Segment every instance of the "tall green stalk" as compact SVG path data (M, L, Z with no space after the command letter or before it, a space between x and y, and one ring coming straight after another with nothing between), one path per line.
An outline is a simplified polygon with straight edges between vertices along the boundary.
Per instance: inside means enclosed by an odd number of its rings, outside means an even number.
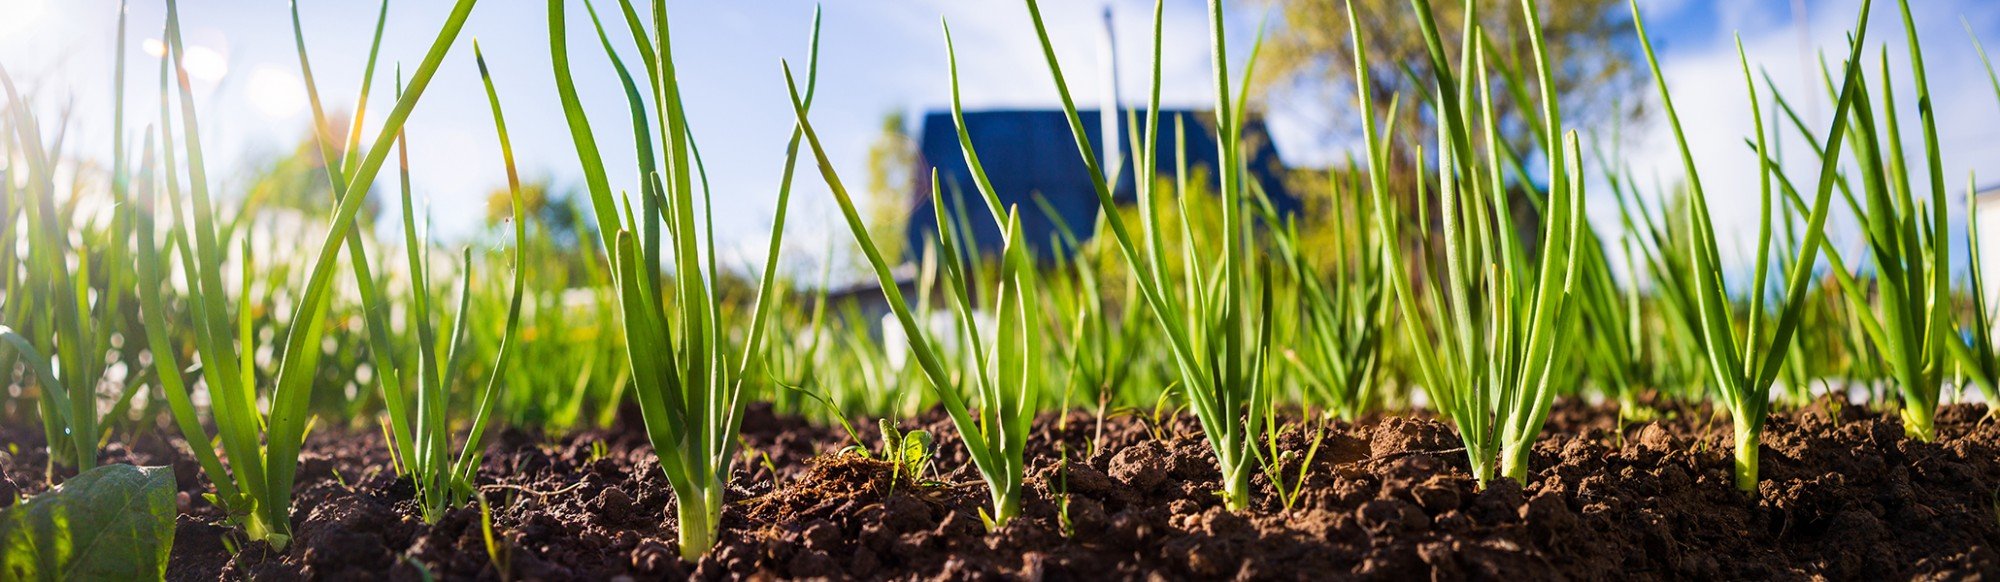
M550 41L557 88L582 167L603 247L612 270L633 385L649 438L675 494L681 556L690 562L706 554L715 544L745 406L744 382L751 373L762 373L766 322L776 299L776 255L780 250L802 128L794 130L779 191L768 256L746 338L739 351L732 350L725 330L717 291L710 195L704 175L698 192L694 182L703 165L690 133L672 53L666 3L654 2L650 30L628 0L619 3L645 68L653 116L649 118L648 99L611 46L592 8L591 14L606 53L618 74L630 109L642 187L641 213L634 213L630 199L612 195L595 139L571 76L563 0L548 1ZM819 19L816 12L810 50L811 75L816 76ZM671 265L671 279L661 268ZM653 130L659 131L656 151Z
M1775 211L1773 173L1769 165L1760 164L1760 223L1747 326L1739 326L1724 284L1716 234L1708 207L1707 196L1635 1L1632 5L1634 24L1659 89L1659 95L1678 144L1687 181L1685 203L1691 218L1686 223L1690 248L1682 249L1692 260L1692 269L1667 273L1686 278L1679 283L1694 292L1697 311L1693 312L1722 404L1730 411L1734 427L1736 483L1740 491L1755 491L1758 478L1759 440L1770 401L1769 389L1781 371L1806 305L1804 298L1812 282L1814 265L1824 242L1830 198L1839 174L1839 142L1847 133L1848 112L1862 102L1858 58L1865 39L1870 1L1865 1L1852 43L1829 144L1821 158L1819 179L1809 220L1786 280L1785 292L1775 328L1766 333L1766 278L1769 273ZM1738 51L1750 92L1759 159L1770 159L1769 144L1754 80L1739 42Z
M1994 335L1995 307L1984 278L1977 180L1969 176L1966 193L1966 221L1969 274L1968 280L1971 304L1969 327L1956 332L1965 339L1946 343L1974 384L1982 390L1990 403L1996 403L1988 410L2000 412L2000 349L1996 349ZM2000 73L1996 73L1985 49L1968 22L1965 26L1988 74L1988 79L1996 97L2000 97Z
M217 490L214 499L250 537L282 550L291 541L290 500L299 455L310 414L308 407L326 328L336 256L347 239L366 196L342 197L294 307L290 329L285 334L276 376L267 395L258 395L259 375L242 356L256 350L251 332L230 318L223 268L228 234L237 230L218 226L209 190L192 92L185 67L176 2L168 0L167 53L162 57L162 181L169 196L168 207L177 225L166 235L181 259L193 315L190 326L211 401L222 454L198 452L197 457ZM141 291L150 348L177 424L190 444L212 442L191 404L187 379L178 374L180 357L165 332L170 328L159 287L168 279L154 232L154 192L144 191L139 212ZM395 139L459 33L476 0L459 0L372 145L343 180L343 192L365 191L377 175ZM189 200L182 200L174 153L171 96L177 94L187 162ZM178 91L168 91L169 69L175 73ZM268 413L259 411L259 401L267 399ZM192 209L192 220L185 220L184 209ZM151 177L150 162L141 174Z
M1455 77L1427 0L1411 1L1426 39L1436 82L1439 125L1437 185L1441 209L1443 252L1428 252L1429 224L1420 224L1419 253L1409 256L1389 191L1389 150L1394 131L1377 134L1377 115L1367 94L1360 95L1373 201L1379 210L1376 221L1385 239L1389 277L1417 362L1418 376L1442 414L1454 423L1465 446L1474 477L1482 487L1497 475L1525 482L1532 448L1556 391L1561 368L1556 342L1578 328L1579 307L1572 301L1582 263L1584 180L1577 135L1564 133L1535 3L1522 3L1542 89L1542 108L1534 117L1538 132L1549 137L1547 203L1541 214L1539 260L1531 259L1528 244L1512 221L1514 188L1503 176L1508 160L1487 75L1487 50L1474 3L1466 2L1460 62L1471 72ZM1349 5L1357 87L1369 87L1371 72L1365 40ZM1420 294L1408 270L1426 268L1427 289ZM1418 180L1418 199L1425 205L1429 181ZM1483 157L1474 149L1477 142L1485 145Z
M1951 343L1956 343L1951 294L1948 212L1941 157L1922 53L1907 2L1899 2L1916 86L1923 136L1926 181L1922 188L1915 187L1903 142L1891 68L1886 50L1879 59L1882 80L1878 113L1874 92L1860 70L1858 51L1846 64L1852 88L1842 85L1840 100L1853 102L1840 111L1845 118L1823 146L1787 108L1786 112L1816 152L1830 159L1838 158L1844 132L1854 173L1822 178L1836 181L1848 209L1859 217L1866 261L1850 272L1833 247L1821 244L1866 344L1879 352L1879 369L1902 398L1901 413L1907 435L1923 441L1935 440L1935 417L1947 369L1953 362Z
M357 229L348 232L345 242L350 265L357 282L369 348L381 364L373 367L388 415L385 431L390 439L392 464L400 469L408 467L415 454L412 422L397 359L389 317L390 310L363 243L363 234ZM296 51L314 121L315 139L335 202L344 201L348 195L348 180L358 163L360 136L383 30L386 26L388 0L383 0L355 104L354 120L345 139L327 133L334 129L325 111L306 47L302 22L297 3L293 3L291 13ZM335 151L334 146L341 143L348 144L345 154Z
M1138 284L1139 291L1166 336L1186 399L1201 425L1221 470L1224 506L1231 511L1247 510L1251 504L1251 476L1257 471L1256 435L1270 426L1269 392L1264 373L1270 350L1272 288L1269 268L1251 258L1246 247L1252 239L1246 199L1241 135L1246 113L1241 94L1232 96L1220 0L1209 1L1210 41L1214 72L1220 188L1224 234L1221 249L1207 249L1220 259L1214 272L1190 265L1180 280L1169 277L1164 266L1167 250L1162 234L1166 228L1151 210L1156 191L1153 169L1157 167L1161 35L1157 33L1162 2L1155 4L1154 74L1139 156L1134 167L1142 215L1142 237L1136 237L1118 212L1110 184L1084 128L1051 43L1036 0L1025 1L1079 151L1109 227Z
M95 341L95 321L86 289L90 251L71 246L69 224L57 207L54 152L45 146L38 122L4 70L0 68L0 82L9 103L7 126L12 128L11 142L26 168L19 199L26 203L27 260L26 297L10 300L10 305L22 305L21 321L0 322L0 340L25 362L38 380L41 394L38 404L52 467L70 467L81 471L95 466L97 460L98 418L95 390L103 371L103 356L110 344ZM69 263L74 258L82 268L73 271ZM11 325L28 331L26 336ZM6 188L15 189L11 179Z
M903 297L891 265L870 236L858 210L807 118L807 110L789 69L785 71L797 115L823 175L863 253L871 266L923 372L951 419L991 494L992 510L981 513L990 529L1003 527L1020 514L1026 471L1026 440L1045 388L1040 369L1044 357L1041 289L1029 241L1021 231L1019 208L1002 205L964 131L963 114L959 104L955 54L947 25L944 35L952 55L954 117L960 129L963 153L989 214L1004 235L998 278L990 285L978 285L997 321L994 343L989 347L978 330L972 280L984 269L965 264L969 249L961 252L962 229L971 227L941 196L933 206L945 292L958 319L958 339L970 344L970 359L957 374L938 340L919 320L922 307L915 308ZM965 399L966 384L971 384L977 401ZM933 174L933 193L940 188Z
M493 112L511 197L516 238L513 284L496 360L477 403L469 431L455 460L447 454L453 440L450 390L457 385L468 345L465 338L475 317L469 307L472 293L473 265L469 248L463 255L454 331L442 345L435 336L428 240L417 236L417 215L411 197L406 137L397 139L406 266L411 278L410 320L417 333L415 369L403 370L393 351L379 350L376 369L381 370L385 400L390 406L392 458L414 480L421 515L426 523L435 523L449 507L470 502L475 489L472 479L483 449L483 440L515 342L514 335L519 326L526 276L522 253L525 228L520 186L502 112L483 55L474 41L474 53ZM380 313L381 290L366 275L372 271L353 231L348 241L369 322L371 337L387 345L390 331ZM414 407L400 410L393 407L406 403L398 378L415 378ZM338 184L341 164L325 149L331 140L320 139L329 177ZM329 128L314 90L310 90L318 127ZM301 41L302 68L306 61ZM397 418L412 424L397 425Z

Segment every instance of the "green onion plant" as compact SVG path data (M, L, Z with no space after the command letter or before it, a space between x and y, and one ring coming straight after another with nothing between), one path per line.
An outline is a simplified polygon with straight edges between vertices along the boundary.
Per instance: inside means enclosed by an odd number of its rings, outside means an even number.
M1966 222L1969 263L1968 285L1970 312L1966 327L1956 332L1960 337L1958 341L1948 341L1946 345L1974 386L1983 392L1988 402L2000 402L2000 349L1996 349L1993 333L1993 323L1997 316L1984 279L1982 265L1981 233L1979 228L1976 180L1969 179Z
M403 229L411 296L408 305L416 339L415 369L404 369L395 354L386 316L388 298L377 280L358 232L350 230L345 243L357 280L369 335L378 358L375 365L388 414L387 427L393 464L414 480L424 521L434 523L451 506L469 502L473 493L471 480L481 457L482 439L491 417L519 324L526 273L522 259L525 225L520 196L520 185L497 96L484 59L475 40L474 53L493 110L513 205L516 236L513 286L496 361L478 402L468 437L455 461L445 453L452 441L449 391L462 371L467 332L474 317L470 308L473 266L469 249L465 254L455 326L447 344L440 344L434 325L428 240L419 239L410 188L406 135L397 135ZM295 39L317 130L330 130L305 46L298 8L294 3L292 13ZM337 136L319 135L320 152L336 198L346 197L343 168L352 166L353 158L339 156L333 149ZM365 104L386 15L387 1L382 4L358 103ZM414 403L400 378L414 378ZM353 143L359 136L350 134L345 142Z
M1935 416L1947 370L1954 362L1950 345L1956 342L1953 319L1948 208L1934 113L1928 105L1919 108L1924 147L1924 184L1914 184L1899 122L1891 66L1886 51L1880 56L1880 114L1875 108L1876 93L1860 70L1858 47L1846 65L1847 77L1839 92L1841 118L1822 144L1783 102L1779 102L1814 151L1828 160L1822 180L1836 184L1849 210L1859 219L1864 248L1865 271L1851 270L1831 244L1820 244L1866 344L1879 353L1881 375L1901 396L1901 415L1908 435L1927 442L1935 439ZM1921 47L1906 1L1899 2L1919 104L1931 104ZM1846 138L1855 176L1835 171L1842 138ZM1790 183L1779 171L1781 186ZM1766 161L1767 171L1776 164Z
M1270 353L1271 269L1255 260L1247 248L1252 241L1241 135L1247 109L1242 94L1232 94L1220 0L1209 1L1210 40L1213 53L1222 226L1221 249L1204 249L1209 255L1197 253L1191 237L1184 237L1181 249L1166 249L1164 231L1172 225L1161 224L1153 208L1158 189L1151 173L1157 166L1162 2L1155 2L1152 92L1134 168L1141 212L1141 231L1135 235L1117 209L1110 184L1095 149L1087 137L1035 0L1025 2L1080 153L1110 230L1138 285L1139 292L1165 335L1182 391L1201 425L1223 476L1221 497L1227 510L1242 511L1251 507L1251 479L1257 468L1256 436L1272 423L1265 369ZM1163 267L1168 252L1191 256L1220 256L1219 266L1210 272L1191 264L1176 279Z
M263 379L251 358L256 343L246 316L232 322L228 303L229 289L223 284L228 232L218 225L200 145L198 120L185 67L176 2L168 1L166 53L162 59L161 162L155 166L148 146L142 173L138 216L140 289L150 349L157 364L157 378L178 427L190 443L216 443L217 447L193 446L197 459L216 491L212 498L251 539L282 549L291 541L290 500L300 451L308 424L310 398L325 336L336 260L366 196L341 197L325 239L311 265L283 340L278 367L266 393L259 394ZM201 367L200 379L208 390L217 437L211 440L190 399L190 378L182 374L161 287L168 278L154 222L160 209L155 181L163 184L172 221L167 241L180 260L194 317L188 326ZM376 177L402 127L462 28L476 0L459 0L372 145L347 172L341 192L364 192ZM172 96L177 96L187 164L187 198L183 199L174 145ZM170 69L177 89L169 90Z
M1525 482L1533 444L1560 382L1563 365L1555 342L1577 330L1580 310L1573 300L1582 263L1584 181L1577 136L1564 133L1535 2L1521 4L1539 75L1543 106L1534 119L1548 146L1547 203L1539 230L1539 261L1530 257L1529 243L1511 221L1513 189L1504 176L1506 159L1487 75L1487 48L1473 2L1466 3L1461 58L1470 72L1455 77L1427 0L1412 0L1434 68L1439 123L1437 184L1444 252L1410 251L1403 246L1402 225L1389 194L1389 147L1395 130L1377 134L1375 110L1365 94L1360 99L1377 225L1385 238L1389 278L1417 366L1417 375L1441 413L1451 419L1464 442L1475 479L1482 488L1497 475ZM1368 87L1371 68L1359 24L1351 24L1357 86ZM1420 295L1409 269L1424 268L1428 291ZM1430 224L1419 222L1420 244L1431 240ZM1418 181L1419 200L1426 198L1429 181ZM1479 142L1486 144L1483 159L1474 149Z
M1295 217L1278 217L1267 198L1259 196L1265 221L1285 225L1270 238L1299 299L1299 318L1305 322L1295 334L1294 347L1283 351L1310 389L1310 398L1345 421L1354 421L1377 404L1378 378L1382 357L1382 331L1389 326L1381 232L1372 227L1375 210L1363 192L1359 173L1347 173L1346 181L1336 175L1328 184L1338 207L1330 211L1320 226L1329 229L1331 246L1321 247L1332 256L1332 279L1326 278L1305 248L1306 240Z
M1850 128L1855 134L1852 149L1862 176L1864 206L1856 211L1863 221L1868 262L1874 273L1875 289L1871 294L1858 287L1847 288L1852 299L1875 298L1874 310L1858 310L1864 331L1885 356L1886 367L1902 396L1901 414L1907 434L1927 443L1936 439L1935 416L1950 355L1946 344L1956 341L1952 320L1948 208L1938 135L1921 47L1907 0L1899 2L1909 50L1910 70L1914 78L1924 142L1925 184L1914 186L1898 121L1893 79L1886 51L1881 58L1881 128L1868 98L1857 98Z
M1683 278L1678 283L1693 292L1695 311L1688 313L1700 335L1720 401L1731 413L1734 428L1736 485L1743 491L1756 491L1760 436L1770 401L1770 389L1791 346L1806 304L1804 299L1813 279L1814 263L1823 244L1831 194L1837 181L1839 140L1846 134L1847 113L1859 103L1860 71L1857 62L1865 39L1869 2L1864 2L1860 21L1852 43L1827 154L1821 155L1821 170L1810 217L1787 276L1775 326L1767 321L1766 306L1774 218L1777 214L1771 166L1760 163L1760 224L1746 325L1739 326L1734 307L1724 283L1715 230L1709 212L1707 195L1636 4L1632 5L1635 26L1659 89L1662 106L1673 129L1686 173L1687 247L1680 250L1691 259L1691 270L1666 272ZM1739 42L1738 52L1750 93L1759 159L1770 159L1769 142L1754 81Z
M1966 193L1966 222L1969 274L1968 278L1970 311L1967 328L1955 332L1961 337L1960 341L1947 342L1946 346L1958 360L1960 368L1983 393L1989 403L2000 403L2000 350L1995 347L1994 335L1995 307L1984 278L1977 179L1969 176ZM2000 73L1996 73L1980 40L1973 34L1973 41L1996 97L2000 97ZM1968 34L1972 34L1971 27L1966 23Z
M993 506L981 515L990 530L1005 526L1020 513L1026 470L1026 439L1045 388L1040 371L1046 322L1042 316L1042 291L1027 237L1021 233L1020 208L1002 205L965 133L958 95L955 54L947 25L945 35L953 71L954 115L969 168L991 216L1004 234L998 276L984 306L997 317L993 343L989 347L981 336L970 278L978 277L980 269L966 264L967 251L960 251L962 215L955 215L942 197L933 206L938 231L935 252L942 267L945 293L958 320L959 340L969 343L968 358L949 359L899 288L891 265L867 232L866 225L807 118L807 110L788 65L785 71L796 113L822 173L865 257L873 268L894 315L910 342L912 354L952 421L989 490ZM977 400L966 399L966 384L970 384ZM933 192L938 192L934 175Z
M4 372L11 376L15 360L23 362L39 388L38 408L48 448L52 475L57 466L85 470L96 465L99 421L95 389L104 371L104 356L109 344L98 340L94 329L99 323L86 288L90 262L89 250L71 246L69 224L57 204L54 160L44 144L39 125L9 76L0 69L0 81L10 104L5 110L13 148L25 164L24 185L17 187L12 176L0 176L6 199L20 201L33 208L23 210L27 248L26 276L11 285L6 303L11 318L0 323L0 351L11 352ZM16 235L10 230L6 233L10 248Z
M58 204L56 177L64 138L60 129L52 144L45 145L38 120L2 66L0 80L9 104L0 111L0 153L26 167L0 169L0 271L0 371L9 377L23 357L43 396L36 399L49 453L51 479L59 466L84 471L96 465L98 444L110 435L109 421L126 409L141 383L137 378L141 364L134 351L114 349L114 336L130 337L135 329L123 327L136 275L130 261L132 224L130 212L113 212L107 225L88 224L77 215L77 194ZM130 206L124 113L126 13L121 3L116 28L114 67L110 201L116 208ZM99 411L98 388L105 383L124 382L123 396L109 410ZM26 241L28 262L19 264L15 245ZM124 364L125 377L110 377L115 362ZM17 235L16 222L24 222L26 231ZM92 285L101 276L102 286Z
M680 554L690 562L706 554L715 544L746 401L744 387L749 375L764 373L766 322L775 304L777 265L802 126L792 134L767 256L747 334L739 349L733 349L722 322L722 299L718 293L710 195L705 175L696 190L696 174L705 174L687 120L671 44L668 12L663 1L653 3L649 25L628 0L618 2L633 41L638 47L647 83L644 92L611 44L593 7L590 12L605 52L618 73L630 110L642 187L640 212L634 213L630 199L613 195L592 131L572 80L563 0L549 0L549 33L557 86L572 137L582 165L602 244L613 273L632 381L649 439L675 494ZM809 56L808 98L817 66L818 18L816 13ZM672 266L671 280L662 268Z
M1057 229L1057 240L1049 242L1077 250L1077 256L1059 252L1054 253L1053 266L1043 275L1048 309L1069 333L1055 335L1054 356L1069 364L1060 409L1067 412L1080 391L1096 416L1092 448L1101 443L1108 409L1123 395L1133 392L1146 350L1149 329L1141 302L1128 300L1137 294L1135 281L1128 277L1118 281L1103 278L1090 253L1096 249L1078 236L1057 210L1039 195L1034 200ZM1123 291L1123 301L1113 300L1105 291ZM1061 421L1066 424L1069 418L1066 414Z

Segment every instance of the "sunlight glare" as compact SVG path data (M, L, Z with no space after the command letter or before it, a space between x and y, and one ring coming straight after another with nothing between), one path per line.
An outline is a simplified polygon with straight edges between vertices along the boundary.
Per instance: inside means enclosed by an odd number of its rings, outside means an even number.
M227 75L229 67L226 56L221 52L206 46L189 44L186 49L183 62L191 79L211 82L216 81ZM148 38L141 42L141 49L149 56L160 57L166 52L166 45L161 39Z
M46 0L15 0L6 8L7 18L0 18L0 37L10 36L18 32L28 30L34 27L46 10Z
M246 96L254 107L265 116L272 119L286 119L300 112L307 103L301 80L294 74L286 70L268 65L260 65L251 72L246 88Z
M189 74L194 80L209 81L217 81L227 75L229 67L226 57L219 51L205 46L195 45L189 45L183 60Z

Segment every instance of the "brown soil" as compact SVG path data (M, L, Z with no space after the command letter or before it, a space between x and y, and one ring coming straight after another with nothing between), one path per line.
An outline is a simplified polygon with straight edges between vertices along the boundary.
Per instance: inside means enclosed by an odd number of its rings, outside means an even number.
M1031 489L1021 519L997 532L986 532L978 515L988 496L940 413L921 425L941 437L935 473L920 482L893 480L886 465L849 452L845 433L754 410L744 426L746 447L718 549L697 564L683 564L675 548L671 494L640 430L623 428L550 439L510 430L491 442L481 476L502 551L489 558L477 508L458 509L430 527L418 520L411 487L388 470L382 439L371 431L322 431L309 438L294 504L296 543L282 554L251 544L235 554L183 445L154 431L123 436L105 452L105 461L176 465L184 505L168 578L175 580L253 579L454 579L859 578L863 579L1074 578L1405 579L1957 579L2000 576L2000 427L1980 405L1954 405L1941 412L1939 443L1906 440L1895 417L1848 408L1775 415L1764 436L1763 484L1754 498L1733 489L1726 422L1706 412L1683 411L1619 430L1612 410L1566 403L1555 412L1535 452L1535 474L1525 486L1504 480L1477 490L1449 427L1431 420L1394 417L1332 427L1306 472L1305 487L1290 511L1260 476L1260 507L1238 515L1220 509L1217 472L1191 419L1156 426L1135 415L1107 419L1099 452L1090 455L1094 418L1043 418L1031 443ZM38 425L14 422L0 432L0 503L46 488ZM1283 446L1303 451L1307 436L1294 431Z

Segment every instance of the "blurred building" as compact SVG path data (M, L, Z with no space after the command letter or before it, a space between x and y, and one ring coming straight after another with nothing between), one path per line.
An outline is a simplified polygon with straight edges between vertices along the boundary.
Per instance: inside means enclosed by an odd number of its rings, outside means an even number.
M1084 242L1094 236L1101 205L1063 110L976 110L965 114L972 142L1001 203L1019 207L1024 234L1043 261L1076 251L1062 235L1058 220ZM1003 235L991 219L963 154L950 111L926 113L916 136L918 156L914 167L902 266L894 271L898 287L909 300L917 301L917 264L938 230L934 204L945 199L948 213L967 218L976 253L998 253ZM1198 191L1212 193L1219 190L1219 153L1212 114L1201 110L1162 110L1155 176L1174 181L1181 163L1175 127L1185 127L1186 166L1191 177L1207 181ZM1261 119L1245 123L1242 142L1253 193L1261 190L1280 214L1298 213L1302 203L1286 186L1284 167ZM879 284L870 280L828 291L828 305L836 313L865 322L872 336L899 343L902 329L881 323L892 313ZM1117 120L1121 139L1108 150L1102 139L1106 126L1095 109L1078 112L1087 137L1102 160L1121 160L1112 196L1119 204L1132 204L1137 198L1131 150L1137 142L1130 118ZM932 190L931 175L935 168L940 192ZM1139 113L1138 132L1144 132L1144 112Z
M1093 235L1101 205L1063 110L998 110L965 112L965 120L973 145L1002 205L1019 205L1024 233L1043 259L1075 250L1059 236L1058 220L1072 229L1079 240L1089 240ZM970 220L970 234L980 252L998 252L1002 237L998 226L988 219L985 199L978 193L949 110L926 113L918 134L918 159L913 172L912 205L906 230L905 260L915 261L938 230L933 206L942 196L949 211L960 209ZM1185 127L1186 163L1191 176L1200 176L1209 182L1202 191L1217 192L1219 154L1212 114L1203 110L1162 110L1155 173L1161 179L1174 179L1180 163L1176 127ZM1285 169L1262 121L1252 119L1243 127L1243 155L1252 178L1281 214L1296 212L1301 205L1284 184ZM1106 126L1095 109L1078 112L1086 134L1101 159L1122 160L1114 188L1114 199L1123 205L1136 201L1132 148L1145 129L1144 112L1117 120L1119 139L1108 149L1102 139ZM932 192L931 169L936 169L940 192Z
M1994 278L1994 274L2000 274L2000 184L1982 186L1972 195L1977 214L1974 218L1981 236L1978 245L1979 261L1968 268L1978 269L1982 275L1986 294L1985 300L1988 305L2000 304L2000 281Z

